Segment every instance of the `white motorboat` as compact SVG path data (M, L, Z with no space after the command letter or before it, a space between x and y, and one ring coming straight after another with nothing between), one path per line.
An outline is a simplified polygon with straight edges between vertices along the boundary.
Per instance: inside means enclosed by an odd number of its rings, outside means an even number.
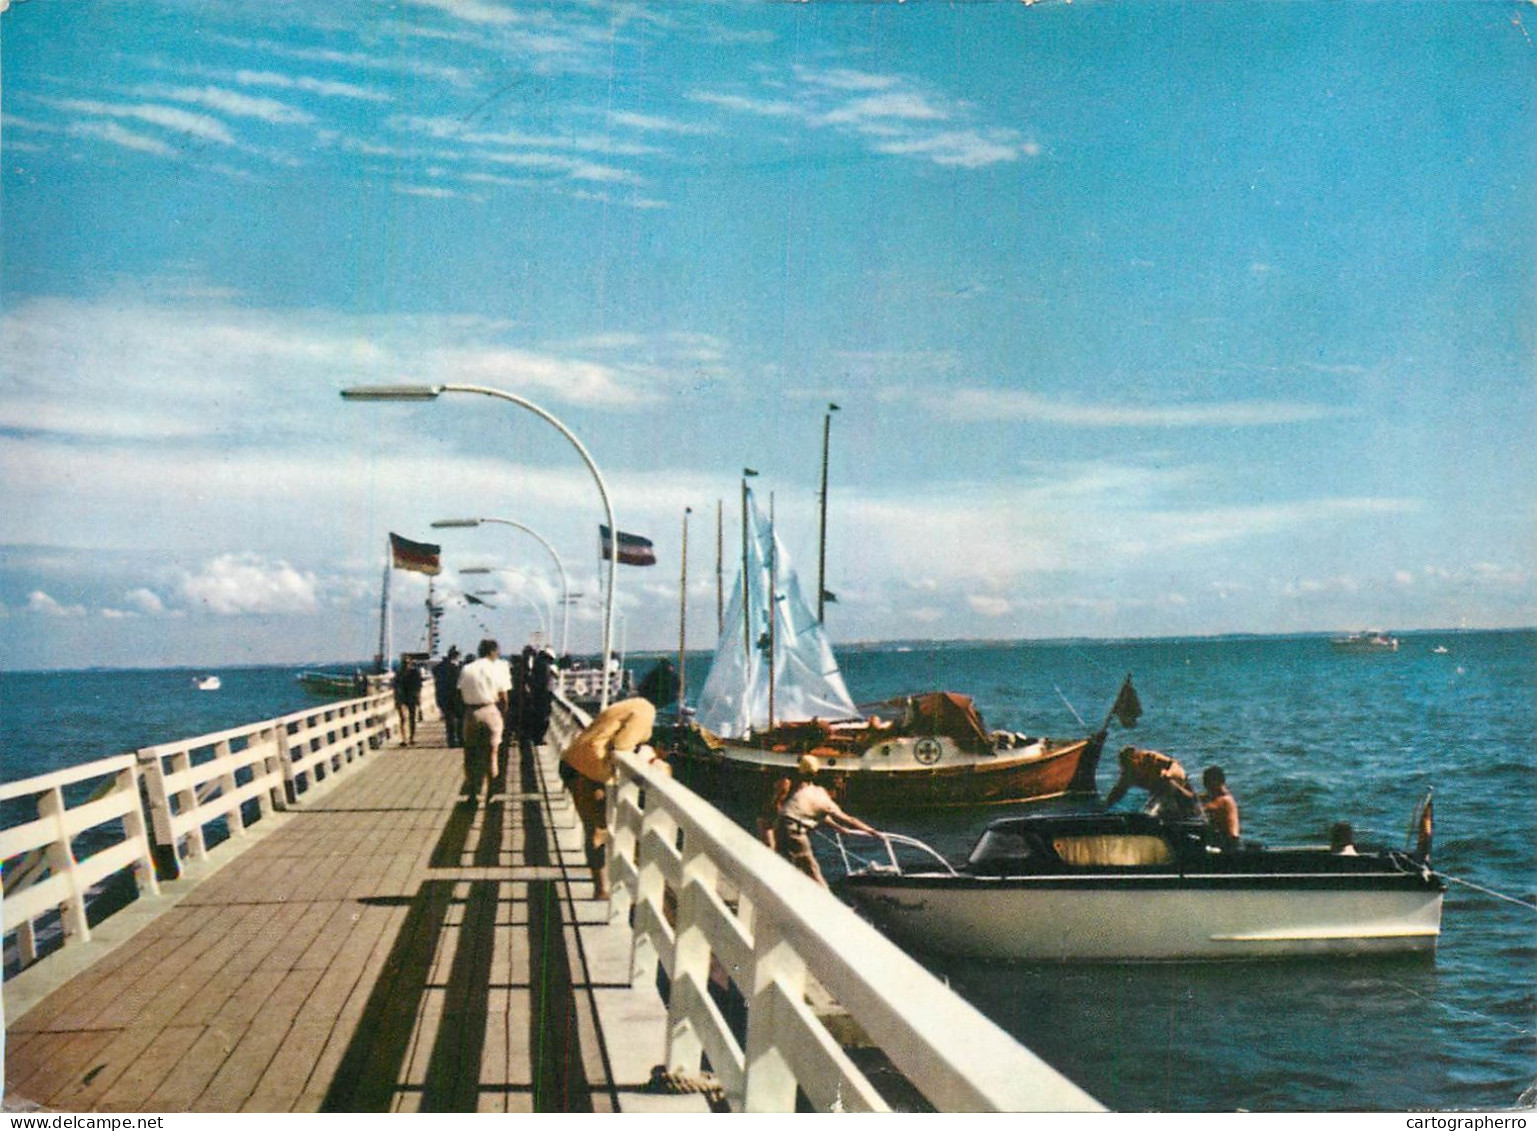
M965 862L955 867L920 842L893 838L928 852L927 863L904 870L893 850L886 862L855 869L841 883L844 894L881 927L905 945L937 953L992 959L1043 961L1122 961L1274 958L1296 956L1433 952L1438 938L1445 883L1428 866L1428 832L1418 854L1386 850L1337 855L1322 847L1267 849L1253 845L1217 850L1202 827L1167 823L1147 814L1111 812L1010 817L990 823Z
M1368 630L1361 632L1330 638L1330 645L1338 651L1354 653L1368 653L1399 650L1399 642L1397 638L1381 630Z
M217 675L208 675L204 676L194 676L193 683L196 689L204 691L213 691L221 689L222 685L221 678Z

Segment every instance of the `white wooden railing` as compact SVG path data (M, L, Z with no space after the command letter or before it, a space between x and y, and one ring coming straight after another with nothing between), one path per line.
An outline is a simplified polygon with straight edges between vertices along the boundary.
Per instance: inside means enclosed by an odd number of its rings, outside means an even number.
M257 821L279 809L314 798L336 779L397 735L399 723L391 691L331 703L239 728L160 745L0 787L0 801L34 800L37 818L0 831L0 861L5 861L4 932L17 938L16 960L24 967L39 959L38 921L58 913L65 946L90 940L86 901L89 890L117 873L132 867L141 893L159 894L154 858L172 877L180 875L184 859L204 860L208 854L208 825L223 820L231 837L245 836L248 803L255 802ZM122 839L98 831L91 839L109 843L86 858L76 858L75 843L81 834L121 819ZM71 804L66 794L84 797Z
M631 974L635 986L651 985L659 965L669 978L667 1070L696 1074L706 1058L735 1111L794 1111L798 1089L820 1111L889 1111L889 1106L807 1004L805 991L813 978L881 1049L888 1060L939 1112L1101 1110L1100 1104L977 1011L837 899L687 788L627 755L619 755L617 785L608 793L609 873L614 893L611 915L629 918L633 932ZM747 1007L746 1043L739 1043L709 991L712 971L724 973ZM560 699L546 741L561 750L590 718Z
M232 838L246 835L242 807L253 799L259 806L258 820L344 772L397 732L398 722L391 693L323 705L236 729L141 749L137 755L144 773L156 842L172 851L178 871L186 855L198 861L207 858L206 826L223 819Z
M4 916L6 934L16 934L19 961L25 965L38 959L37 921L58 912L67 942L89 940L86 903L88 890L125 869L133 869L140 891L158 895L150 841L141 805L138 769L134 755L125 754L15 783L0 785L0 801L33 800L38 818L0 831L0 860L13 862L5 877ZM124 837L84 858L76 858L74 842L81 834L120 819ZM95 782L97 787L82 800L69 804L65 789Z

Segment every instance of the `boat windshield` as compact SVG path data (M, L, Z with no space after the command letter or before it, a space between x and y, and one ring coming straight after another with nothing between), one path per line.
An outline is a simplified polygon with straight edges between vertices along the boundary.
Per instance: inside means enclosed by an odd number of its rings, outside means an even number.
M973 849L968 859L968 867L975 872L995 874L1015 870L1034 860L1039 860L1044 854L1035 839L1017 828L1004 827L987 829Z

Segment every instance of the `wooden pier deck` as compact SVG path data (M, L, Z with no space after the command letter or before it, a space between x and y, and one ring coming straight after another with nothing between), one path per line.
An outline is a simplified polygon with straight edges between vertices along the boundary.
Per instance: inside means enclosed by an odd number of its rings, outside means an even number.
M574 818L546 751L512 761L506 792L473 807L459 803L460 752L442 747L441 725L428 722L418 731L418 745L388 749L321 799L281 814L215 850L204 877L167 884L156 916L125 939L85 944L102 956L7 1021L6 1101L69 1111L704 1111L701 1097L651 1095L644 1086L664 1054L665 1010L654 989L629 985L630 932L607 921L608 904L593 900Z

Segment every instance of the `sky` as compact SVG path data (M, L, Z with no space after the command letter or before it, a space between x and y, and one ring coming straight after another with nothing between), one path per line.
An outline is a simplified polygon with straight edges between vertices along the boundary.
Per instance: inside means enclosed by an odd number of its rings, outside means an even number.
M598 648L598 489L558 429L507 402L463 393L412 405L343 402L347 385L460 383L498 387L535 403L580 436L607 481L619 527L655 541L656 567L620 567L616 637L633 650L677 647L684 510L689 507L688 646L714 644L718 502L730 585L743 466L814 593L823 420L831 402L826 621L833 643L1528 626L1537 622L1537 6L1527 0L1419 2L674 2L383 0L0 0L0 669L316 662L372 656L388 532L442 544L446 642L521 641L559 598L551 554L513 527L433 531L442 517L507 517L543 535L570 574L572 650ZM426 577L395 572L395 647L421 646ZM472 611L461 593L497 593Z

